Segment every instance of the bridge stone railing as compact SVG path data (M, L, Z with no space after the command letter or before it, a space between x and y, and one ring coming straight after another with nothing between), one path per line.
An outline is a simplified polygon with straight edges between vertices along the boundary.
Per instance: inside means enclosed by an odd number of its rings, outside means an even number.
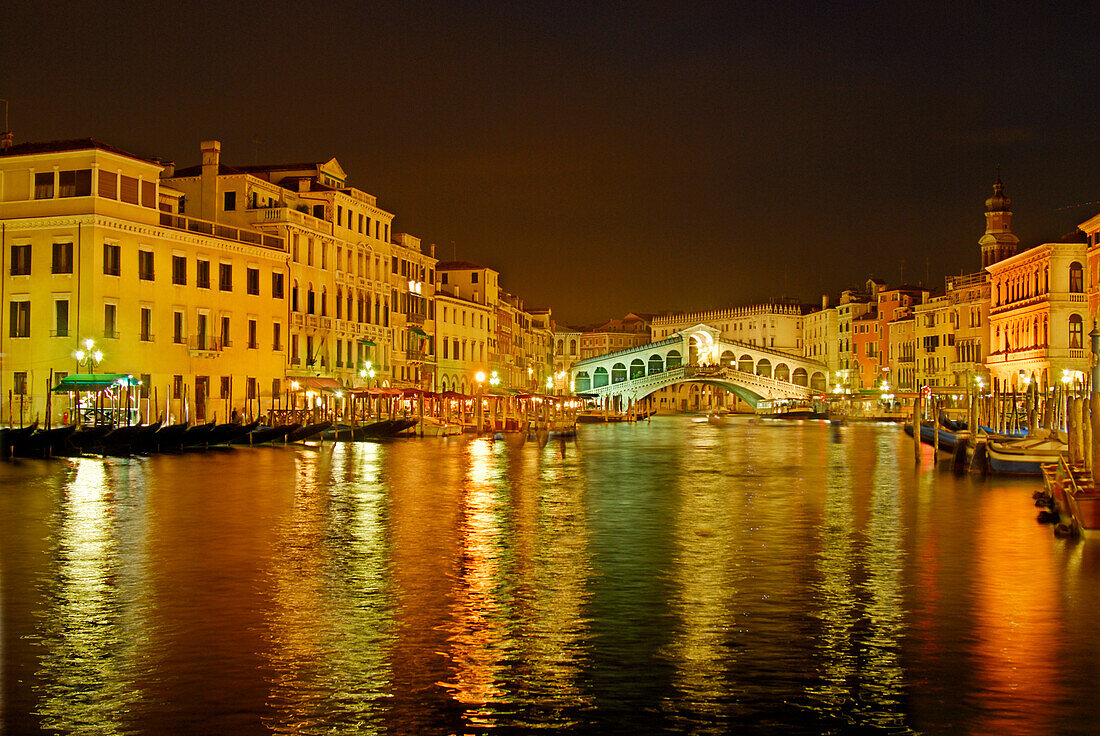
M601 395L631 395L646 394L663 387L686 381L696 380L725 381L742 386L765 398L808 398L815 392L809 387L783 381L730 367L718 366L681 366L681 367L602 386L590 388L586 393Z

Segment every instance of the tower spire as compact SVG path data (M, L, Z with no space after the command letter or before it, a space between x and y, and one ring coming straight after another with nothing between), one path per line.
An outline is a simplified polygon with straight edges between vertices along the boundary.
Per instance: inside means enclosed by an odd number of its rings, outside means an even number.
M1004 193L1004 186L1001 178L1000 167L998 165L996 181L993 186L993 196L985 200L986 231L979 240L983 268L1012 256L1017 252L1019 240L1011 230L1012 213L1011 208L1012 201Z

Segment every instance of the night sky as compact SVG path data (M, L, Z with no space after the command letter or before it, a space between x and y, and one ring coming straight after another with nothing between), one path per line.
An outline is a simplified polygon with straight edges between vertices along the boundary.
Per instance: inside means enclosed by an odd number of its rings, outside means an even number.
M560 322L588 323L627 313L715 308L786 296L812 302L872 277L942 285L944 274L976 271L983 207L999 168L1014 206L1014 227L1025 247L1057 238L1100 211L1100 13L1091 5L854 2L649 4L639 3L171 3L38 3L6 4L0 23L0 98L8 99L16 142L92 136L136 153L174 160L180 167L198 163L200 140L219 139L228 165L338 158L355 185L377 196L400 230L437 244L437 257L476 261L501 271L503 286L534 306L551 306Z

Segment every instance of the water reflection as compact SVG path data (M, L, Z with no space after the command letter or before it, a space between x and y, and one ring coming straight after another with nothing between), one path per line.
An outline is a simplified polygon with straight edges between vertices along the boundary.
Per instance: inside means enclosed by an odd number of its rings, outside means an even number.
M843 733L854 732L1086 733L1100 715L1091 687L1100 646L1090 625L1100 601L1100 547L1057 539L1035 522L1028 483L955 474L943 464L913 463L911 446L895 427L733 421L722 427L670 417L647 424L584 428L576 444L545 446L463 438L241 450L129 460L50 461L0 465L0 592L4 662L0 730L6 733L451 733L500 732Z
M129 618L137 584L132 566L125 565L119 535L128 507L142 490L127 483L125 468L94 460L77 460L66 466L68 477L57 514L53 578L46 583L45 594L52 615L43 619L38 635L43 651L36 677L41 693L37 713L44 729L66 733L115 734L128 730L124 718L139 696L131 671L140 637L131 636Z

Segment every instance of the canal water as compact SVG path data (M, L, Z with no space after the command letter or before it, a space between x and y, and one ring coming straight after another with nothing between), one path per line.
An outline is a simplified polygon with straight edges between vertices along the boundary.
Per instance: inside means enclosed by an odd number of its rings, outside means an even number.
M1037 522L1031 495L1038 482L955 475L946 463L914 462L911 441L895 426L735 420L720 428L691 417L659 417L639 425L583 426L576 442L519 445L461 438L233 450L142 458L22 461L0 464L0 733L155 734L762 733L1084 734L1100 730L1100 541L1059 540Z

